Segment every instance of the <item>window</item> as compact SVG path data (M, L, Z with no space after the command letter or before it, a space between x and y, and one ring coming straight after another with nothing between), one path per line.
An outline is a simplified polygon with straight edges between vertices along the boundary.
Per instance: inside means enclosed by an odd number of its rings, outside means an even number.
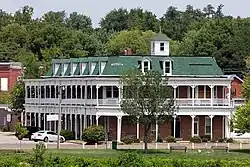
M76 99L76 86L74 84L72 87L72 98L75 99Z
M46 86L45 89L46 87L46 98L50 98L50 92L51 94L50 90L50 86Z
M45 98L45 87L43 86L41 86L41 98Z
M31 86L31 98L35 98L35 87L33 86Z
M142 69L143 71L141 72L146 72L150 70L150 61L146 60L141 62L144 63L142 65Z
M36 97L34 98L38 98L39 92L39 87L37 85L35 88L36 93Z
M81 86L79 85L77 85L77 99L81 99Z
M194 119L194 135L197 136L199 135L199 119L200 118L196 117Z
M56 93L55 87L53 84L51 87L51 98L55 98L55 91Z
M119 90L115 85L113 88L113 98L118 98L119 94Z
M164 51L164 43L160 43L160 51Z
M107 86L106 89L106 97L108 98L112 98L112 87L111 86Z
M30 90L30 86L27 86L27 98L30 98L31 96Z
M152 52L155 52L155 43L153 41L152 48Z
M71 86L67 86L66 89L67 99L71 99Z
M211 119L208 117L206 117L205 120L205 133L206 135L211 134Z
M169 61L165 61L164 73L166 74L170 74L171 72L171 62Z

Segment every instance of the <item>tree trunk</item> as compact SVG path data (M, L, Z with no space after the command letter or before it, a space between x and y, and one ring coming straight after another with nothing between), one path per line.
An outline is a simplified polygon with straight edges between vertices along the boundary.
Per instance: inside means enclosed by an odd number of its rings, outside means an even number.
M148 124L144 126L144 149L146 153L148 150L148 132L151 126L151 124Z
M21 140L19 140L19 148L21 152Z

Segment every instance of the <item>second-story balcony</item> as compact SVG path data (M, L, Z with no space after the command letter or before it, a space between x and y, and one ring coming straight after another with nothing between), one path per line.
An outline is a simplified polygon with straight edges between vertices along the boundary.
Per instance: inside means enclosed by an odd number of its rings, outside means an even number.
M87 85L85 88L85 85L70 85L72 86L67 86L62 94L62 98L61 105L70 105L93 106L115 106L119 107L119 102L122 97L118 86L105 86ZM226 95L226 92L222 86L215 86L215 88L211 90L208 86L197 86L193 89L189 86L178 86L173 92L173 96L175 99L175 104L180 107L198 107L202 106L206 107L213 106L222 107L229 106L231 107L235 104L231 102ZM59 104L59 96L56 92L58 91L58 86L51 85L50 87L46 86L41 86L41 88L33 86L27 89L25 101L26 104L56 105Z

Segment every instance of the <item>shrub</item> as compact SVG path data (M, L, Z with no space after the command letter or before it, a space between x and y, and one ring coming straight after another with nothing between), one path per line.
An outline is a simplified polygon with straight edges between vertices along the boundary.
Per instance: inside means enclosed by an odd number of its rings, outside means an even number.
M158 135L157 142L158 142L162 143L163 141L163 139L159 136Z
M202 138L200 139L206 138L205 141L207 139L209 142L211 140L211 136L209 135L204 135L199 137Z
M60 135L64 137L66 141L67 140L73 140L74 139L74 135L72 131L68 130L61 130Z
M134 141L134 143L140 143L140 139L135 138Z
M208 141L208 139L206 138L202 138L202 142L205 143L209 142Z
M94 125L93 126L89 126L89 127L85 129L82 138L83 136L83 140L87 142L87 144L92 144L100 142L98 141L103 141L105 138L105 131L103 127L102 126Z
M200 137L199 136L195 136L191 138L190 142L195 143L201 143L202 141Z
M219 141L217 142L223 143L227 140L222 138L217 140Z
M228 138L227 140L226 138L226 142L230 143L234 143L235 142L232 138Z
M125 144L132 144L134 141L134 137L128 136L126 136L122 138L121 141Z
M166 138L166 142L169 143L175 143L176 141L176 140L173 136L169 136Z

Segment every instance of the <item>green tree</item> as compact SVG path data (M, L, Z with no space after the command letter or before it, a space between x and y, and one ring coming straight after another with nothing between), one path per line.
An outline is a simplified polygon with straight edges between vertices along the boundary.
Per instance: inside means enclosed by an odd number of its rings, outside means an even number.
M242 90L243 96L246 100L248 102L250 99L250 74L248 74L244 79L243 86L242 84L243 92Z
M42 16L42 20L45 22L52 24L63 24L61 25L65 24L66 20L66 13L65 11L61 11L53 12L55 11L50 11L46 13Z
M143 126L143 133L145 146L145 150L147 150L148 134L150 129L152 125L157 123L160 124L168 121L176 110L173 99L171 95L171 91L169 87L167 87L167 77L163 77L159 72L151 71L147 72L144 74L138 70L131 70L122 75L121 80L121 85L123 85L123 98L121 102L121 110L126 114L127 114L133 118L133 121L138 122Z
M20 10L16 11L14 15L14 19L15 23L17 23L21 25L25 25L30 23L32 21L32 17L34 13L34 9L30 6L26 5L27 6L23 6Z
M145 32L138 30L133 30L129 31L125 30L120 32L111 39L110 40L108 43L107 47L108 53L115 54L115 55L120 54L125 50L125 49L130 48L133 50L134 54L141 55L149 55L150 51L150 46L149 44L151 39L155 34L154 32L150 31L145 31Z
M66 19L66 23L68 27L73 29L80 30L86 32L88 32L93 29L92 26L92 22L90 17L83 15L76 13L78 12L74 12L70 14L69 18Z
M115 9L109 12L105 17L101 19L100 24L101 28L105 29L109 31L111 30L119 32L119 31L126 30L128 27L127 23L128 17L128 13L127 9L119 8L120 9Z
M234 116L233 117L233 127L238 129L244 132L250 132L250 105L249 100L247 103L242 106L239 107L236 112Z
M12 89L10 98L9 102L9 106L11 110L17 113L19 113L23 112L25 108L24 108L23 104L25 103L25 93L24 82L20 80L16 82L14 88Z
M105 132L103 127L99 125L92 125L94 126L90 126L84 130L83 136L83 140L87 142L89 144L99 143L97 142L102 141L105 139Z
M22 126L22 124L18 122L15 126L15 135L20 142L20 146L19 144L20 147L19 147L21 151L21 141L25 136L26 135L28 134L28 130Z

